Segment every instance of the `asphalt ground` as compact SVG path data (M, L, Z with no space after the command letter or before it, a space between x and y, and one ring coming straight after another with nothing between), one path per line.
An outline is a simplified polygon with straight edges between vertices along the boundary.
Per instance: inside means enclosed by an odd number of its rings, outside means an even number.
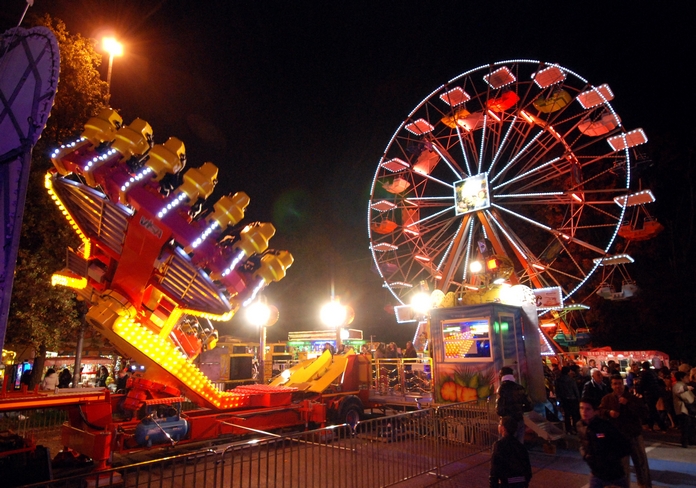
M531 488L561 487L566 488L589 488L589 469L578 453L579 442L576 436L568 436L555 444L555 451L541 442L530 442L525 444L529 451L533 472L533 477L530 484ZM644 431L645 444L654 488L683 488L696 486L696 446L681 448L679 431L671 428L667 433ZM434 473L403 482L396 486L403 488L418 488L432 486L439 488L461 487L476 488L485 488L489 486L488 477L490 466L490 453L483 453L467 458L462 462L451 465L442 470L440 478ZM635 476L632 471L631 486L638 487Z

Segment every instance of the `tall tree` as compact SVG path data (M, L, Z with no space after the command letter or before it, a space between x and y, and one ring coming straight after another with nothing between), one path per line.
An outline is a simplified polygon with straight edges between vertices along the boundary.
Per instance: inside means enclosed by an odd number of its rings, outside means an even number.
M69 33L63 22L46 15L33 21L35 25L43 25L52 30L58 42L60 53L60 78L54 105L46 127L33 152L32 166L25 210L7 333L7 344L17 348L33 348L36 353L32 378L32 386L40 380L46 351L58 348L63 340L77 333L80 323L79 306L71 290L51 286L51 274L64 267L66 246L80 243L67 223L60 215L44 188L44 175L51 165L48 153L51 148L78 135L84 122L106 104L107 84L100 80L98 68L102 57L95 49L95 40Z

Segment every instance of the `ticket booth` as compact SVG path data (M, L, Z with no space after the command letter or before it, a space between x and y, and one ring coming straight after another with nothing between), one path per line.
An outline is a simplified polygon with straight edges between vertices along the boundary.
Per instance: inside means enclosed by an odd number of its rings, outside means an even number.
M498 373L504 365L512 368L518 381L532 392L536 377L540 375L543 389L543 375L539 353L539 338L535 309L532 317L520 307L495 303L437 309L431 310L431 352L433 359L435 387L435 401L444 403L483 400L494 394L499 382ZM532 358L537 357L538 365L532 360L531 376L529 364L530 352Z

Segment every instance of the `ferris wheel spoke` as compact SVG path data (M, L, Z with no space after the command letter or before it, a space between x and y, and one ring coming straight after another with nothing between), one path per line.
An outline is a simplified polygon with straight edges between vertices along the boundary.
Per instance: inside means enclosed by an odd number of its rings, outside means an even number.
M504 136L497 149L492 159L487 171L489 173L491 173L502 151L506 146L508 138L513 130L518 119L518 115L515 115L509 124Z
M455 273L462 258L462 254L467 244L465 237L467 234L467 228L471 225L469 222L472 218L472 214L466 214L462 220L462 224L458 228L452 239L452 244L446 258L441 262L442 278L438 286L448 288L450 282L454 279Z
M447 165L455 175L457 179L461 178L463 174L467 174L460 168L458 164L451 155L449 155L448 151L437 142L433 141L432 143L432 147Z
M498 229L503 234L507 241L512 247L519 260L527 267L530 263L530 251L515 234L514 231L505 225L502 220L495 216L493 212L487 210L481 217L485 216L487 221L493 222ZM502 252L502 248L497 252Z
M608 218L609 220L614 222L614 227L618 221L620 223L623 219L622 218L623 212L619 212L619 214L614 214L597 206L603 203L607 205L614 205L610 208L619 208L615 202L589 202L585 201L585 206L589 209Z
M465 147L468 147L468 152L472 161L469 160L467 163L467 168L471 164L475 164L479 157L479 147L476 142L473 131L467 131L464 139ZM475 166L469 174L476 174L476 168Z
M555 236L559 236L565 240L570 241L595 252L600 255L604 255L605 251L591 244L557 230L539 222L494 203L491 205L499 209L524 221L546 231Z
M522 253L522 256L517 256L524 269L524 275L535 287L539 288L548 287L550 282L558 284L558 281L552 276L548 276L548 268L541 257L526 246L523 241L507 224L500 216L493 217L494 221L499 227L517 254Z
M506 201L507 204L516 206L525 205L531 205L535 206L555 204L560 205L568 205L576 202L574 197L572 197L572 192L562 191L556 192L538 192L514 194L493 194L492 198L497 201Z
M436 197L420 196L409 196L404 198L404 202L414 205L418 206L427 205L440 205L438 202L444 201L447 202L454 202L454 196L440 196ZM447 203L448 207L452 203ZM403 208L409 208L408 206Z
M483 121L483 125L481 133L481 137L479 154L478 163L477 170L478 168L478 173L481 173L482 164L483 160L483 156L485 152L486 133L488 126L488 114L484 112Z
M555 284L560 285L561 281L556 275L560 275L564 277L569 278L575 283L579 283L583 282L586 278L586 276L580 275L574 275L570 273L551 267L547 267L544 273L546 276L548 281L549 279L555 283Z
M513 156L510 160L490 181L493 182L497 179L513 164L514 164L517 159L524 155L526 150L545 132L541 130L518 152Z
M445 234L455 223L459 223L459 221L455 219L448 219L450 220L440 222L426 229L422 229L420 236L423 248L431 250L429 253L434 257L442 253L448 245L449 241L443 237Z
M453 190L454 186L450 183L448 183L423 172L416 171L412 171L412 175L413 174L417 175L425 179L427 179L445 187L449 188Z
M472 237L473 235L474 223L474 219L469 219L467 225L468 228L465 232L467 233L466 240L466 250L464 260L462 279L464 281L466 281L470 263L474 241ZM451 245L448 249L447 255L449 255L449 251L451 250ZM464 227L464 223L462 220L462 228ZM442 267L442 261L439 266ZM453 245L454 241L451 241Z
M413 222L409 223L406 227L416 227L423 223L430 221L437 218L447 212L456 208L454 206L450 206L440 211L428 216Z
M503 188L508 185L524 178L531 177L536 173L556 163L562 159L557 157L538 166L526 172L516 176L508 180L502 182L491 189L498 190Z
M494 189L499 190L512 183L516 183L520 186L515 186L515 192L530 192L533 188L547 185L550 182L557 181L561 178L572 173L573 169L573 165L567 159L559 157L545 163L511 179L502 184L498 185ZM613 165L610 169L586 179L576 182L570 189L579 189L584 192L583 188L592 181L613 170ZM589 164L581 165L581 169L585 169ZM600 159L594 159L594 162L600 162Z
M462 154L466 168L466 173L469 177L472 173L468 158L467 153L461 131L460 127L456 124L455 128L457 135Z

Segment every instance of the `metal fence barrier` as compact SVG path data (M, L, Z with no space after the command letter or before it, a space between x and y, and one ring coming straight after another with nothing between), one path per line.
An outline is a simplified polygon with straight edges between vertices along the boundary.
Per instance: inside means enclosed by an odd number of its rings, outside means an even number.
M287 435L272 435L265 438L235 443L217 451L210 449L107 470L101 472L26 486L52 488L115 486L130 488L156 487L160 488L199 487L227 488L276 487L281 488L308 487L347 488L391 486L427 473L438 474L443 467L490 448L497 438L496 425L497 417L487 402L441 406L359 422L356 426L342 425Z
M373 360L373 382L371 387L381 395L394 394L432 394L432 358L382 358Z
M68 416L66 410L54 408L48 408L46 409L38 409L0 413L0 432L7 431L11 431L25 438L30 437L37 439L49 437L56 432L60 432L60 426L66 421Z

